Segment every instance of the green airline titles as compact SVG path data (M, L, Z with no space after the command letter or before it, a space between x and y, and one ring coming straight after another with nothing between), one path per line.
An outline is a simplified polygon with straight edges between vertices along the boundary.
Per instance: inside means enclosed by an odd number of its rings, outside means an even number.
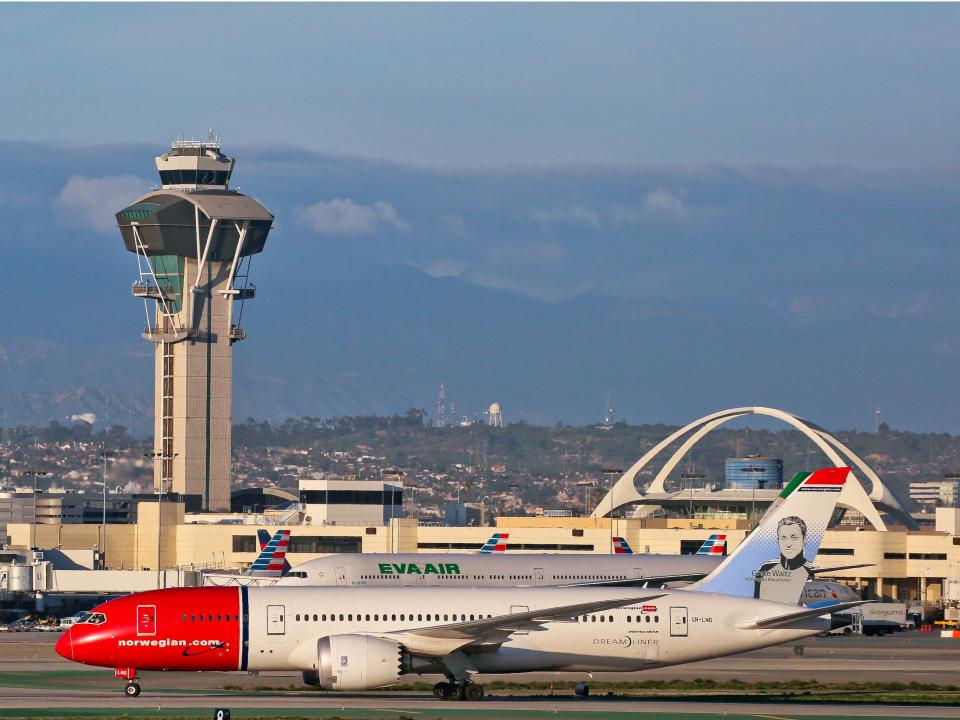
M459 566L451 563L434 565L433 563L427 563L422 570L417 564L401 564L379 563L379 570L381 574L444 574L457 575L461 574Z

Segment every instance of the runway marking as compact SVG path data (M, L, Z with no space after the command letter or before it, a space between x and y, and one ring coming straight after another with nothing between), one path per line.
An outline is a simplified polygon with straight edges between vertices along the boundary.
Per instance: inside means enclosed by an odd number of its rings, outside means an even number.
M753 717L764 718L770 720L794 720L793 718L789 718L780 716L758 714Z

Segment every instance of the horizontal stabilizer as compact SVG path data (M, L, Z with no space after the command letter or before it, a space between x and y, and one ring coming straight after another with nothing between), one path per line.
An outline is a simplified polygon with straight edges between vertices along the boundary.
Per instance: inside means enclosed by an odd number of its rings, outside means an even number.
M706 571L693 573L678 573L628 578L593 580L595 581L572 581L568 583L557 583L558 586L567 587L644 587L659 586L671 582L693 582L703 579L709 573Z
M848 565L827 567L814 567L809 570L810 574L813 575L828 574L845 570L855 569L875 566L877 563L860 563Z
M857 600L824 605L817 607L806 608L779 615L739 624L737 625L737 629L766 629L782 627L797 621L808 619L830 614L862 605L874 601L864 600Z

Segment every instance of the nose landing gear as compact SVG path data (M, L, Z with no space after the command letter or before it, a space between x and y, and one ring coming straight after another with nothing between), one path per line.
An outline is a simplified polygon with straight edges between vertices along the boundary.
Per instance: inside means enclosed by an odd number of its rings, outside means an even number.
M129 667L121 667L115 669L115 677L127 680L124 690L125 697L137 697L141 691L140 685L137 681L137 672L135 668Z

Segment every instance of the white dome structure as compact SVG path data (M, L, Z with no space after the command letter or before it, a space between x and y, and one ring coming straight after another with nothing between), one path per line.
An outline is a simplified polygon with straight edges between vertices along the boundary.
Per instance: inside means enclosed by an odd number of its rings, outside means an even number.
M802 433L822 451L832 465L836 467L850 466L853 482L847 483L839 499L839 506L860 512L876 530L886 530L886 525L880 515L881 510L912 529L916 523L892 492L866 463L841 442L818 426L791 413L773 408L756 406L729 409L702 417L677 430L652 448L624 473L593 511L592 517L605 517L622 508L633 505L656 505L658 500L668 495L665 485L668 476L693 447L710 432L729 421L749 415L760 415L780 420ZM668 447L682 438L686 438L668 459L643 494L634 486L634 477ZM856 472L871 482L869 495Z
M502 410L499 402L494 402L490 404L488 411L488 425L494 427L503 428Z

